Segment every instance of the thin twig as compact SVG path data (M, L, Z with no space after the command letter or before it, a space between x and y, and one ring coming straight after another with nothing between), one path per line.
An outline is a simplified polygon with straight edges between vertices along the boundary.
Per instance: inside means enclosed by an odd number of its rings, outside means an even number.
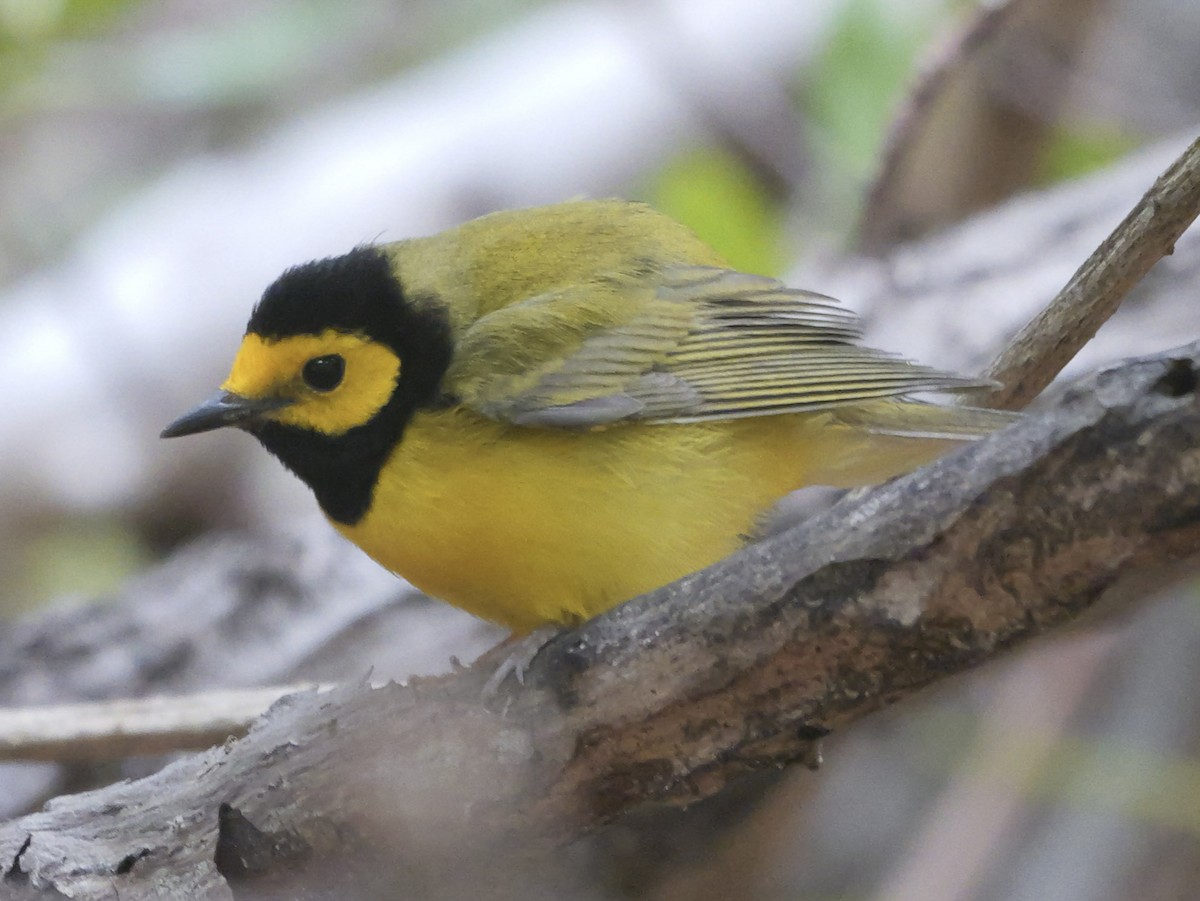
M1112 315L1129 292L1162 257L1172 253L1176 242L1200 213L1200 139L1196 140L1173 162L1125 218L1080 267L1052 302L1020 331L985 373L1003 386L985 397L976 396L971 402L998 409L1021 410L1045 388Z
M310 683L254 689L213 691L179 696L167 696L35 707L0 709L0 760L99 761L119 759L131 756L203 749L244 734L250 724L282 696L305 690L323 690L331 687Z

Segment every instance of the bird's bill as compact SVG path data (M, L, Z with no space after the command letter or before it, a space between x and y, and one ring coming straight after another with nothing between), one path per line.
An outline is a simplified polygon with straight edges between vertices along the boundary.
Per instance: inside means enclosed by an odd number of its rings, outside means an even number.
M212 430L223 427L241 425L257 418L264 414L288 405L290 401L280 397L248 398L222 390L206 400L168 425L159 436L163 438L178 437Z

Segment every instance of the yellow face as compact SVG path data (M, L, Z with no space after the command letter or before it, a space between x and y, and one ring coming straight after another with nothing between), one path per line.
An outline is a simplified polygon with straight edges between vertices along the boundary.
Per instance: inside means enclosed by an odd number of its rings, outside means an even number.
M389 347L356 334L350 334L330 329L316 335L302 335L271 339L251 333L246 335L222 389L247 399L277 398L288 401L287 405L265 414L263 418L333 436L339 435L370 420L390 399L400 374L400 360Z

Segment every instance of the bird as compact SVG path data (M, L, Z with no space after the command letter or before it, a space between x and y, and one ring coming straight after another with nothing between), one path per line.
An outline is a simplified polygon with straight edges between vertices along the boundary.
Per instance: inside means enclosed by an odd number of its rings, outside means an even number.
M163 438L234 426L251 434L312 490L331 526L381 564L423 591L521 635L580 623L636 596L708 566L744 545L779 499L806 485L849 487L883 481L1008 424L1013 415L987 409L928 403L909 395L995 387L990 381L946 372L862 345L858 317L831 298L733 268L687 227L643 204L619 200L576 200L540 207L491 213L432 236L355 247L344 254L291 267L270 284L254 307L228 376L216 394L168 425Z

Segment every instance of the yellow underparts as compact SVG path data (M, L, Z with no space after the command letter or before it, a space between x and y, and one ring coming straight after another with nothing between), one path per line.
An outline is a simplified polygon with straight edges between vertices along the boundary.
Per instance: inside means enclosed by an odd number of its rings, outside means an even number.
M355 526L334 525L375 559L428 593L521 633L546 624L582 621L628 599L708 565L736 550L764 512L783 495L810 482L820 460L847 453L847 435L818 414L777 416L688 424L655 425L631 424L582 433L509 427L461 409L417 414L383 470L369 513Z

